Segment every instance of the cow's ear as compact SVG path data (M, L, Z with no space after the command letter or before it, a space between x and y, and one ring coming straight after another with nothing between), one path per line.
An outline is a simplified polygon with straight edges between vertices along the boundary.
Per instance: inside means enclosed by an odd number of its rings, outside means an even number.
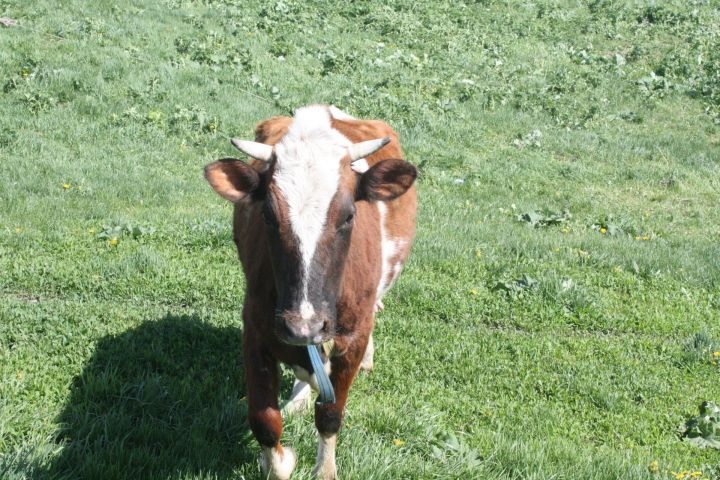
M388 159L378 162L361 175L357 191L359 199L365 199L371 201L386 201L393 200L407 191L413 184L417 176L417 170L415 166L403 160L397 159Z
M260 185L261 181L259 173L243 161L232 158L225 158L207 165L204 170L205 177L210 185L220 196L233 203L237 202L247 197L257 191Z

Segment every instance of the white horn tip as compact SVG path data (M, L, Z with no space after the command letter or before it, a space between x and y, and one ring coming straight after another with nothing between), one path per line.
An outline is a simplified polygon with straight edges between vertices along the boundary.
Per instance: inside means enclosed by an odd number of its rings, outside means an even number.
M272 146L257 142L244 140L233 138L230 141L233 146L244 153L258 160L268 162L272 159L273 150Z
M361 142L354 144L349 147L349 152L351 160L358 160L371 155L386 145L391 141L390 137L385 137L383 138L370 140Z

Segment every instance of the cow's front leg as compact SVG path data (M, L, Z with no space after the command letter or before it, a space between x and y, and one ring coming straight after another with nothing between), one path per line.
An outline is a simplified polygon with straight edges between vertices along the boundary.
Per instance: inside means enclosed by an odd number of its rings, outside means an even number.
M245 342L244 352L247 384L248 420L252 431L262 448L262 454L260 461L263 474L273 480L288 480L296 464L296 455L292 449L283 447L280 442L282 431L282 420L278 404L279 382L278 364L267 352L263 352L261 347L253 346L251 342Z
M319 480L337 480L337 471L335 459L335 453L337 438L337 433L328 434L324 434L319 431L319 436L318 450L316 464L313 470L314 476Z
M320 480L332 480L337 479L337 471L335 459L335 452L337 440L337 435L343 419L345 406L348 398L349 390L358 371L366 345L358 346L339 357L332 357L331 362L331 372L330 376L335 392L336 400L335 404L315 404L315 422L319 436L318 450L316 464L312 473Z

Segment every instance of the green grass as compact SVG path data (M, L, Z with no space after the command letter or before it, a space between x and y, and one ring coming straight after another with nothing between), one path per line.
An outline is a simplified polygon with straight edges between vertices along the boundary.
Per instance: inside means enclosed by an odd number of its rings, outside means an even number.
M720 479L720 453L682 442L677 431L703 400L720 401L720 370L711 353L720 349L720 8L717 0L652 2L560 1L451 3L418 2L182 1L67 2L0 0L0 16L17 19L21 25L0 30L0 479L152 478L157 479L259 478L258 449L246 426L240 338L243 279L230 236L230 208L202 180L201 166L234 152L226 139L251 136L256 122L310 103L334 103L355 116L385 119L399 131L408 159L420 167L418 235L410 263L387 300L376 330L376 370L357 379L338 446L338 466L342 478L633 479L674 478L671 472L701 470L705 479ZM315 434L311 414L288 420L283 439L300 453L296 478L309 478L315 454ZM535 211L560 223L533 228L517 217Z

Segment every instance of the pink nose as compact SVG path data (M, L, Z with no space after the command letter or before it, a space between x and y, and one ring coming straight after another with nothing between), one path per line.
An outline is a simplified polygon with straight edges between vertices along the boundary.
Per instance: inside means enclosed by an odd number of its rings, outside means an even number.
M295 345L307 345L311 343L318 343L322 338L325 326L330 324L330 320L324 315L314 315L310 318L304 318L301 311L285 310L276 313L276 332L280 340L284 343Z

